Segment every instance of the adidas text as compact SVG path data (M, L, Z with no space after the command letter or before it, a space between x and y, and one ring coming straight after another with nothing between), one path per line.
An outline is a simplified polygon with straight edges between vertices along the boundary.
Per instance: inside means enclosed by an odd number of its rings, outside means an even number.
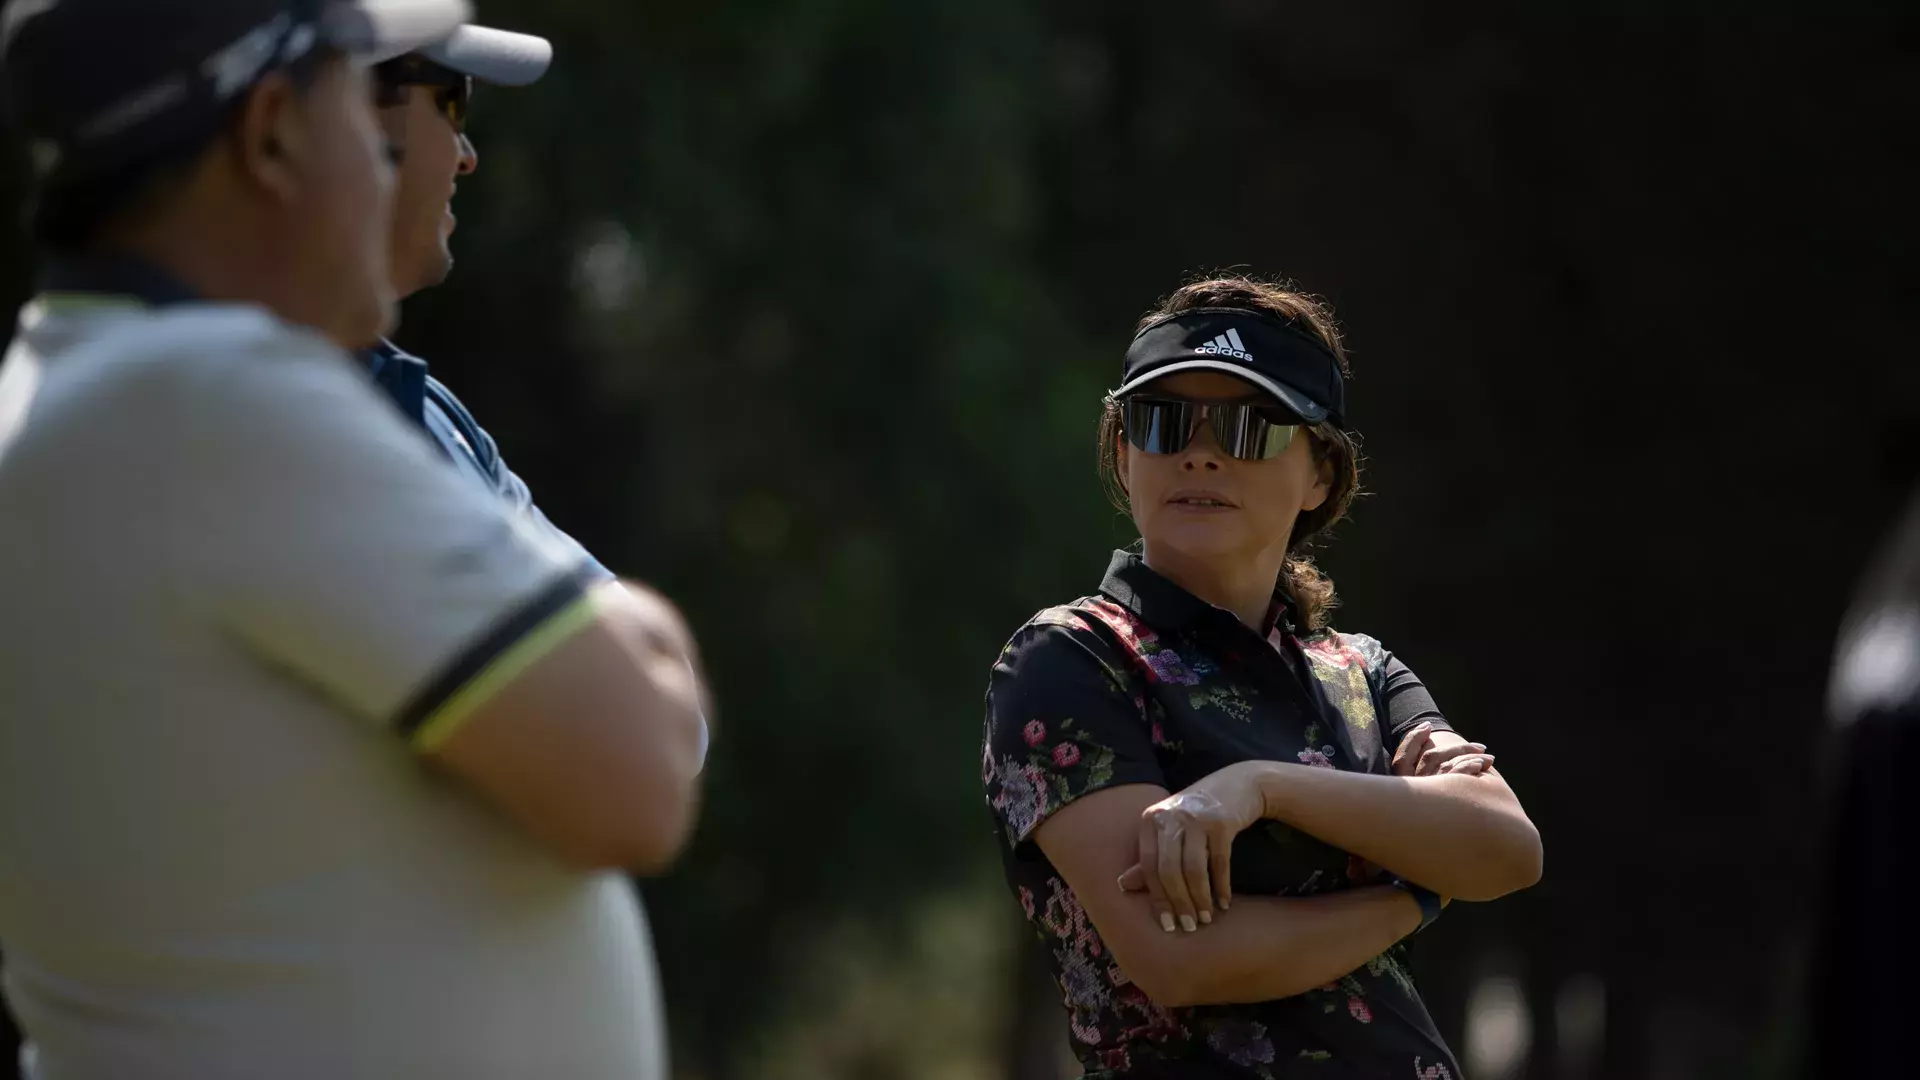
M1210 342L1195 347L1194 352L1202 354L1228 356L1251 363L1254 358L1246 351L1243 342L1235 329L1229 329L1226 333L1215 338Z

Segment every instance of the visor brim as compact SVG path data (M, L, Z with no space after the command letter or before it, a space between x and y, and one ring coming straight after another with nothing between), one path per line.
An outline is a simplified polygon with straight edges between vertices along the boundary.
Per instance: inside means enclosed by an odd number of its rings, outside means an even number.
M1251 370L1244 364L1226 360L1196 358L1177 361L1141 374L1110 393L1116 400L1137 392L1142 388L1165 377L1189 371L1214 371L1234 376L1271 395L1284 406L1309 423L1316 424L1327 421L1331 416L1330 410L1299 391Z

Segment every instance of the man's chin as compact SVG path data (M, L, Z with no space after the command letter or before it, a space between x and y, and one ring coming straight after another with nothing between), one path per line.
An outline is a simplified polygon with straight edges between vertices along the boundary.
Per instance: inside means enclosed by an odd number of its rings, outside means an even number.
M444 247L432 257L421 260L416 272L410 278L411 283L402 294L403 299L443 283L450 274L453 264L453 257Z

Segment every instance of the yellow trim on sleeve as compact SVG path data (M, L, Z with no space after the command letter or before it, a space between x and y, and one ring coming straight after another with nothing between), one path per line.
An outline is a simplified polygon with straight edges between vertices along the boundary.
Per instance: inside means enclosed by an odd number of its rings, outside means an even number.
M410 740L417 751L426 752L439 748L481 706L507 684L594 620L597 612L594 589L589 591L552 615L496 657L422 722Z

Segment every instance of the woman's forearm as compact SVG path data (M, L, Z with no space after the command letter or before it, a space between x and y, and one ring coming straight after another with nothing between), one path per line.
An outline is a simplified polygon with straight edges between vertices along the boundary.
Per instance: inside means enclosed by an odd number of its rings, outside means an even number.
M1295 995L1334 981L1367 963L1421 926L1419 905L1401 889L1372 885L1306 898L1235 897L1229 910L1218 913L1211 925L1193 934L1163 934L1156 927L1142 943L1155 954L1139 973L1122 966L1149 997L1166 1007L1262 1002Z
M1262 771L1259 783L1267 815L1443 895L1464 900L1489 900L1533 884L1541 874L1542 856L1539 835L1510 789L1496 774L1407 777L1354 773L1276 762Z

